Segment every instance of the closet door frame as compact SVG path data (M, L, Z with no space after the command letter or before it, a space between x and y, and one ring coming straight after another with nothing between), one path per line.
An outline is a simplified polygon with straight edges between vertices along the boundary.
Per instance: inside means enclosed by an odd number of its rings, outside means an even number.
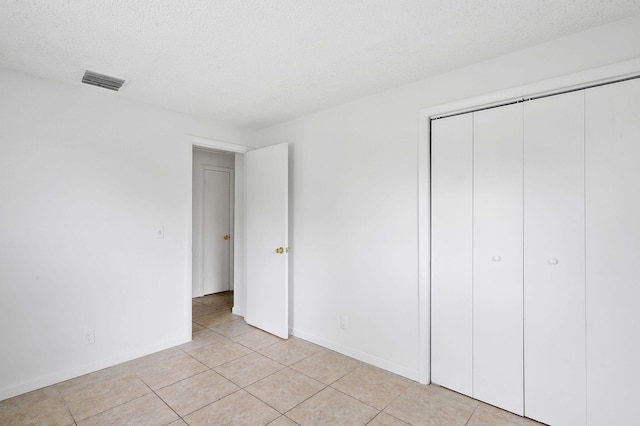
M561 93L615 82L640 76L640 59L632 60L559 77L465 100L422 109L418 113L419 142L418 147L418 290L419 316L419 360L418 382L425 384L431 383L431 342L431 320L431 284L430 279L431 273L430 260L431 256L430 177L431 173L430 160L431 141L430 126L432 119L479 110Z

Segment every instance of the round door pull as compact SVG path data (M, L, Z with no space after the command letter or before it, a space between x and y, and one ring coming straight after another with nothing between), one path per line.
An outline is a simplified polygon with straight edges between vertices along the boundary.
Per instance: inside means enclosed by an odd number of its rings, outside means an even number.
M548 260L548 264L553 265L557 265L558 263L558 259L554 258L549 258Z
M280 247L276 249L276 253L281 254L285 253L284 252L284 248L282 247Z
M493 262L500 262L502 260L501 256L493 256L492 259Z
M230 238L230 236L228 235L224 235L223 238L225 241L229 240Z

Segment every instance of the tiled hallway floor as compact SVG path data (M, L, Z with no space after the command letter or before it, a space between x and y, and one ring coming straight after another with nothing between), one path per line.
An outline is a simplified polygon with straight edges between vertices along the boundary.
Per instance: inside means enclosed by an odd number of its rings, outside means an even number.
M205 425L407 425L535 425L539 424L436 386L425 386L296 338L285 341L247 325L241 318L231 314L232 292L193 299L193 341L189 343L0 402L0 425L44 424L53 425Z

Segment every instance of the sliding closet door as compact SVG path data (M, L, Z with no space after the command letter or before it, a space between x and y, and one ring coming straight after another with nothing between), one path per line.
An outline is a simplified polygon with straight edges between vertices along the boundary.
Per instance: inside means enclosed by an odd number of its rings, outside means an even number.
M585 349L585 250L584 207L584 91L579 91L526 102L524 109L524 243L524 256L525 416L556 426L586 424Z
M474 112L473 245L473 397L521 415L523 411L523 169L522 103Z
M586 163L587 197L586 223L587 241L587 409L589 425L638 425L637 405L640 398L640 169L640 80L629 81L586 90Z
M472 166L473 127L472 113L432 121L431 126L431 201L432 275L431 298L432 302L431 321L431 373L433 382L468 395L472 395Z

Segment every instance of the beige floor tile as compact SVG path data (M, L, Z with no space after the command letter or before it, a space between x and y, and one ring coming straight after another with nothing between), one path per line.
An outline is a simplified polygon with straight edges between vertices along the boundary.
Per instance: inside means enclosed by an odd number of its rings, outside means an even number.
M186 352L190 352L197 349L219 342L225 338L219 334L212 331L204 328L200 331L196 332L192 334L192 341L179 346L177 347Z
M0 425L74 425L75 423L67 406L59 391L53 387L48 387L1 401L0 402Z
M380 412L372 421L368 423L368 426L407 426L408 424L402 421L383 412Z
M389 414L399 419L416 426L445 425L452 426L461 425L465 425L474 411L475 407L461 402L456 398L449 398L435 392L429 391L430 386L414 384L393 401L384 411Z
M501 409L483 402L479 402L478 405L477 411L481 410L489 413L494 416L502 418L512 423L519 425L533 426L536 425L542 426L543 424L535 421Z
M215 312L213 313L204 315L193 319L193 323L194 322L206 328L210 327L226 322L235 320L240 317L234 315L230 312Z
M102 412L150 393L151 391L136 375L132 374L126 376L118 377L92 384L86 387L78 388L68 392L63 390L61 392L75 420L82 420Z
M466 425L471 426L520 426L521 422L519 421L515 423L502 416L499 416L488 411L479 409L476 409Z
M253 352L249 349L232 341L226 339L214 344L190 352L190 355L209 367L213 368Z
M278 412L261 401L244 391L240 390L183 418L190 426L211 425L222 425L246 426L265 425L280 416Z
M330 384L341 378L351 372L355 369L363 365L361 362L332 351L321 351L292 365L292 368L325 384Z
M269 424L269 426L296 426L299 425L287 417L283 415L278 418Z
M431 385L427 386L422 386L428 394L437 397L455 401L462 404L468 405L475 408L479 405L479 401L459 393L437 385Z
M334 426L342 426L365 425L378 414L378 410L336 390L329 387L303 402L287 413L287 416L300 425L319 426L331 425Z
M192 308L192 321L193 323L196 319L204 316L213 314L217 312L216 310L212 309L206 305L199 305L199 306Z
M137 371L138 376L150 387L155 390L192 376L207 370L207 367L190 356L184 353L178 356L163 360L150 364L144 368Z
M216 367L215 371L230 380L237 385L241 387L247 386L272 374L286 367L258 353L252 353Z
M238 336L233 338L234 341L255 351L265 348L268 346L285 341L278 337L258 329L254 329L247 333Z
M260 353L284 365L291 365L316 353L325 349L313 344L294 337L292 337L287 340L275 344L259 350Z
M183 421L185 420L179 419L169 424L168 426L188 426L186 422Z
M386 371L367 365L359 367L339 380L332 384L333 387L343 392L380 410L387 406L390 402L404 391L413 383L407 379Z
M256 330L257 329L249 325L242 319L238 319L226 322L210 327L210 329L226 337L231 338L236 337L249 332Z
M194 322L192 322L192 333L194 333L205 329L205 327L201 326L201 325Z
M311 396L323 389L325 385L291 369L287 368L263 379L245 388L249 392L261 400L278 410L279 412L284 413Z
M169 359L176 356L182 355L185 353L176 347L173 347L168 349L161 351L145 356L129 361L123 364L124 367L130 369L130 371L137 371L145 367L158 361Z
M179 419L178 415L172 410L159 398L154 394L150 394L124 404L118 406L89 418L78 423L79 426L125 425L139 425L158 426L165 425Z
M133 374L133 371L127 363L123 363L107 368L56 384L55 386L60 392L69 393L79 389L84 388L103 381Z
M210 295L199 297L192 299L194 301L201 304L225 304L227 303L226 299L224 299L218 295L213 294L211 295Z
M182 417L224 397L232 393L236 392L239 388L231 382L218 374L209 370L160 389L156 392L166 403Z

